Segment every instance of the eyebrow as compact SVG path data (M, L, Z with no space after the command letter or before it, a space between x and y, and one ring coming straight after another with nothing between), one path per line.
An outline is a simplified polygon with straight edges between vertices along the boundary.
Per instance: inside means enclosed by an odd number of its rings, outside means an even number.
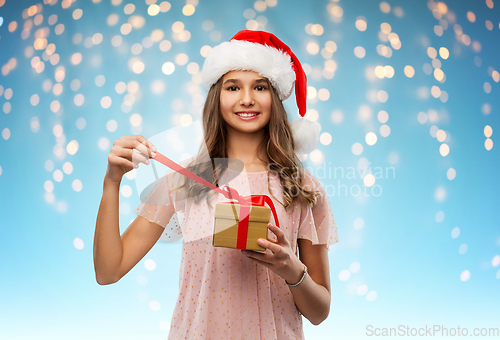
M242 80L238 79L227 79L223 84L223 86L228 83L231 83L236 84L240 82ZM267 85L268 81L266 79L262 78L255 80L255 83L266 83Z

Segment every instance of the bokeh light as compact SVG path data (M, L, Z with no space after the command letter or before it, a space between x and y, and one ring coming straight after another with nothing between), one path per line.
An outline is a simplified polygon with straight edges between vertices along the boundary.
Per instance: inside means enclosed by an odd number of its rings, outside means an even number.
M112 142L122 136L140 134L149 139L170 128L195 128L200 121L208 90L203 86L202 71L205 58L216 45L229 39L239 29L261 30L277 33L298 57L307 76L307 118L320 126L319 144L310 154L298 156L326 187L342 237L340 247L331 247L339 261L333 273L340 279L338 292L350 294L362 303L372 302L390 319L401 305L387 291L398 293L416 283L411 295L417 301L426 301L432 291L442 291L455 283L462 285L462 300L493 301L487 293L495 290L489 281L500 276L499 234L489 204L476 205L469 197L482 197L478 202L490 202L497 187L495 138L493 131L498 121L500 69L497 62L496 37L500 28L493 0L465 3L434 1L399 4L385 1L373 3L375 11L368 11L348 1L305 2L296 7L280 0L254 0L242 7L235 4L189 0L179 3L157 0L130 1L116 0L19 2L0 0L0 39L2 46L0 97L2 142L5 153L0 165L3 192L16 195L14 184L29 180L31 191L22 191L22 197L29 197L33 214L22 214L22 199L4 198L6 225L15 225L15 216L25 216L22 228L5 230L23 242L2 245L15 258L26 259L26 268L32 268L31 258L38 260L37 268L52 268L53 277L38 273L46 293L58 307L69 301L63 285L85 273L90 239L88 229L95 221L95 214L79 214L95 209L95 188L101 187ZM170 283L161 286L150 271L168 265L152 251L145 259L132 280L121 280L126 289L140 289L131 295L134 313L171 310L170 302L161 297L162 290L174 291ZM159 178L164 170L157 161L155 167L143 165L125 174L120 185L119 217L121 233L132 220L141 194L138 185L146 172ZM15 306L29 305L40 316L56 313L50 307L39 308L29 290L21 291L7 279L1 289L19 297ZM431 281L425 274L411 284L404 280L435 266L430 258L442 258L452 273ZM418 240L426 239L443 246L427 246L428 258L407 256ZM326 328L334 330L331 319L343 326L354 308L347 304L339 307L346 312L325 321ZM52 253L43 250L48 247L77 264L74 268L53 265ZM81 279L70 285L94 306L100 308L84 284ZM294 93L284 104L290 122L298 118ZM164 247L168 258L176 258L181 248L165 246L167 227L156 247ZM6 276L26 280L19 266L7 266ZM388 235L411 240L407 247L393 246ZM162 331L170 329L170 323L162 317L152 323ZM405 273L401 282L383 271L389 264L395 273ZM425 308L418 302L407 317L414 317ZM30 178L19 164L18 154L24 155ZM122 298L119 305L130 315L128 297ZM435 309L442 316L454 312L444 305ZM170 149L160 144L160 151L172 156L179 146ZM178 159L187 159L190 153L186 142ZM463 205L471 208L473 219L462 214ZM391 224L393 210L404 217ZM78 329L76 324L65 319L65 328ZM27 329L23 323L12 324L12 330ZM375 243L381 250L366 257ZM72 226L54 234L53 227ZM384 283L377 279L376 273L387 275ZM385 167L395 170L396 176L387 175ZM31 236L18 238L21 229ZM220 19L227 10L231 20ZM394 256L406 259L401 263L393 261ZM327 335L347 338L344 333ZM485 301L479 307L490 310ZM412 205L404 198L412 196ZM25 337L37 338L33 332Z

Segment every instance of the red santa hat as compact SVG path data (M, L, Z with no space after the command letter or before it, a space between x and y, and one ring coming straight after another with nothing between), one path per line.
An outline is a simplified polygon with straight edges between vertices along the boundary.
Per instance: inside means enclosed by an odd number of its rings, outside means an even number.
M299 114L302 118L306 113L307 85L307 77L298 59L288 46L270 32L244 30L239 32L228 41L220 44L211 49L205 60L202 71L203 86L208 90L225 74L230 71L237 70L256 71L259 75L268 79L282 101L289 98L295 85L295 95ZM319 136L319 125L304 118L299 119L291 122L295 145L295 151L302 154L311 152L317 147Z

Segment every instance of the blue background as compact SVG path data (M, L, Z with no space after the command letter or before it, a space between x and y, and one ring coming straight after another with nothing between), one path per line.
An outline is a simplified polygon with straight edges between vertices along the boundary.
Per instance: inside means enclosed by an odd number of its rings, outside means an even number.
M214 46L231 38L238 30L255 27L274 33L293 50L308 72L309 97L307 118L316 120L327 134L303 163L326 185L337 189L330 196L340 239L329 251L332 297L330 317L317 327L304 320L307 339L368 339L366 328L439 326L450 328L500 328L500 251L498 147L486 148L485 126L493 128L491 139L495 144L500 102L498 78L500 48L499 5L488 1L448 1L432 14L438 2L414 1L268 1L265 9L260 1L187 1L196 8L190 17L183 14L184 1L172 1L169 11L148 15L149 1L78 0L72 3L44 0L30 17L27 9L37 1L2 0L0 10L0 108L0 168L1 216L0 231L0 339L165 339L177 295L181 244L161 240L119 283L101 287L95 280L92 246L96 219L111 143L123 135L140 134L148 138L179 125L181 115L198 120L206 91L199 82L199 74L189 74L187 65L179 65L174 58L184 52L201 69L204 59L199 50L205 45ZM375 175L377 167L393 169L365 190L368 194L355 195L358 188L365 191L363 177L319 176L321 167L347 169L368 163ZM140 201L133 177L123 178L120 199L120 232L135 218L133 211ZM31 51L37 30L48 27L47 44L54 43L60 60L52 66L44 49ZM172 47L163 53L157 41L136 56L130 50L159 28ZM448 49L449 59L437 55L446 78L442 83L423 69L434 71L427 47ZM125 95L115 91L116 83L136 81L140 87L131 106L122 105ZM381 23L388 23L402 42L398 50L380 39ZM119 28L135 15L145 18L144 26L122 35ZM449 154L443 156L432 129L445 131ZM56 67L64 66L61 95L52 92ZM380 79L372 72L376 66L392 65L394 77ZM377 113L386 110L391 134L383 138ZM181 42L171 26L181 20L191 39ZM322 74L326 59L334 60L337 67L333 77ZM146 68L139 75L128 66L131 58L139 58ZM284 102L291 120L298 118L294 97ZM335 53L314 53L315 42L321 51L329 40L336 43ZM32 68L32 59L38 55L46 65L41 73ZM55 174L68 161L74 169L57 180ZM377 52L377 45L390 46L393 55L387 58ZM103 41L86 47L84 41L101 32ZM326 101L313 96L314 90L327 89L330 95ZM163 63L174 62L175 72L167 75L162 72ZM379 137L374 145L368 145L364 137L371 131ZM77 152L69 155L66 145L75 139L79 145ZM164 91L156 94L150 87L155 80L164 84ZM434 85L448 94L437 98L429 93ZM132 127L130 117L139 113L143 123ZM70 60L73 54L79 52L83 60L75 66ZM416 72L412 78L405 75L404 68L409 64ZM135 3L135 12L125 15L125 4ZM367 53L360 59L353 51L361 45ZM112 105L104 109L100 99L109 95ZM63 128L62 137L56 138L53 129L57 124ZM119 22L109 26L107 19L116 12ZM115 35L124 38L119 47L110 43ZM388 101L375 98L379 90L388 93ZM360 18L368 24L365 31L355 27ZM154 260L157 269L147 270L145 260ZM80 93L86 98L78 107L73 98ZM447 26L442 35L435 34L435 25ZM75 92L70 85L75 78L82 84ZM72 188L75 179L83 183L80 192ZM98 87L94 79L101 74L106 82ZM75 9L84 10L81 19L73 19ZM40 19L22 36L23 26ZM360 154L351 149L356 142L364 148ZM56 35L56 25L63 23L65 32ZM35 93L41 98L35 106L29 101ZM360 109L372 112L366 119L360 118ZM110 120L116 121L117 130L105 127ZM339 194L340 184L354 191ZM471 44L464 44L460 31L471 39ZM55 99L60 103L60 110L50 110ZM151 300L160 303L160 310L150 308ZM58 15L55 25L47 22L52 14ZM457 172L451 181L447 175L451 167ZM77 127L77 119L84 117L86 126ZM322 25L314 35L310 24ZM10 33L9 26L14 20L18 27ZM48 79L52 82L47 89L41 85ZM419 117L436 117L419 123ZM63 151L59 156L53 151L59 146ZM366 284L366 293L357 289Z

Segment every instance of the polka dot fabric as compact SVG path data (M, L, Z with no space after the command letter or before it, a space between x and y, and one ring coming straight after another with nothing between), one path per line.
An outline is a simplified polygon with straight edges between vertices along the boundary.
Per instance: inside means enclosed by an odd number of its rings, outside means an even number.
M302 316L296 306L292 295L284 280L266 267L252 261L236 249L217 247L212 246L214 219L214 210L207 205L206 200L196 203L192 200L186 200L181 204L158 208L155 217L163 227L168 226L166 221L161 219L163 209L177 209L185 214L183 221L176 229L167 230L167 234L175 235L181 234L183 238L183 245L179 279L179 293L172 317L170 330L168 339L262 339L304 339ZM227 185L233 187L243 196L251 194L265 194L272 198L276 208L280 225L291 244L293 250L297 251L297 238L303 238L311 240L313 244L324 244L329 245L338 242L337 229L329 201L322 186L310 173L306 171L306 183L322 193L317 205L312 208L297 205L287 210L270 195L271 191L278 200L283 201L280 182L275 174L266 172L237 173L229 168L219 179L219 186ZM217 194L212 205L228 200L221 194ZM140 215L147 218L146 209L140 209ZM269 239L276 240L275 235L268 230ZM158 185L169 185L167 180ZM272 216L270 223L276 224Z
M176 222L181 219L184 208L184 204L185 200L180 198L179 192L175 190L170 190L181 184L182 176L172 170L168 170L153 186L143 200L135 210L134 213L147 219L148 221L153 222L165 228L165 235L168 240L176 241L182 238L181 226ZM178 218L170 218L175 212Z

